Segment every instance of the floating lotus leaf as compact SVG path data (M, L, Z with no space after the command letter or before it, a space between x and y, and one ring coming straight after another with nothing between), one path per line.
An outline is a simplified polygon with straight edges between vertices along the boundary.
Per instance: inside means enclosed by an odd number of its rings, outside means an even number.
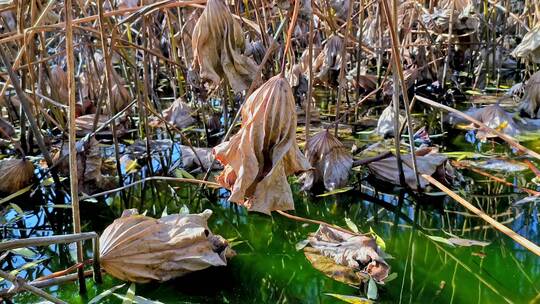
M287 176L310 169L310 165L298 148L296 141L296 132L297 124L294 100L289 83L283 77L275 76L268 81L248 97L242 110L242 126L238 133L228 141L221 144L214 148L214 156L226 167L217 179L219 183L232 191L229 200L245 206L250 210L268 214L274 210L288 210L295 209L291 190L287 180Z
M209 81L215 86L219 85L222 77L226 77L234 92L240 92L247 89L255 77L257 67L254 61L250 58L244 55L245 47L245 41L242 30L237 21L233 19L228 7L223 0L209 0L193 31L192 38L192 44L194 60L192 68L199 73L200 77L203 81Z
M0 160L0 193L10 194L14 193L30 184L34 176L34 168L33 164L29 161L25 159L6 159L4 160Z
M157 219L141 215L133 210L126 210L123 215L106 228L100 238L100 247L101 265L107 273L119 279L139 283L145 283L153 280L164 281L213 266L225 266L228 258L232 257L234 253L226 241L220 236L212 234L208 228L207 221L213 212L206 210L199 214L173 214Z
M343 187L347 184L350 170L351 170L353 161L351 153L344 147L342 143L327 130L324 130L310 137L306 145L306 156L314 169L304 173L301 179L304 181L303 190L310 189L316 183L323 182L326 189L330 191Z
M358 285L367 278L371 277L377 282L382 283L388 276L391 267L383 260L384 253L378 246L375 239L367 236L363 236L355 235L339 231L329 227L321 225L317 231L308 237L309 246L304 248L305 254L316 269L337 280L349 284ZM321 256L331 259L335 266L334 266Z

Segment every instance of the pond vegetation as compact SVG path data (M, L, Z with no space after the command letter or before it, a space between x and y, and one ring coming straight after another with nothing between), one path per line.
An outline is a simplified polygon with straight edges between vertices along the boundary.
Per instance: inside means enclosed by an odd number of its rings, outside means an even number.
M0 302L13 303L422 303L540 303L540 131L540 4L531 0L250 0L91 0L0 0Z

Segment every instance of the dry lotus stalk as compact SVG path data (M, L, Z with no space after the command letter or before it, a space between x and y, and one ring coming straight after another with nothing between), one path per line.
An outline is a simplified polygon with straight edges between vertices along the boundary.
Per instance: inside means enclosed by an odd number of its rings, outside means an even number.
M532 118L540 118L540 72L536 72L536 73L532 75L525 86L525 94L522 100L519 108L522 113L527 115Z
M9 194L14 193L27 186L30 184L34 176L34 168L33 164L29 161L25 159L7 159L3 160L0 160L0 193Z
M339 281L350 284L357 285L370 277L380 284L387 278L391 267L383 259L384 253L378 246L374 238L366 236L353 235L333 229L327 226L320 226L317 232L308 237L309 246L304 248L305 254L315 268L321 271ZM334 263L328 263L323 257L329 258Z
M255 77L257 66L252 59L244 55L245 47L245 41L242 30L237 21L233 19L228 7L223 0L209 0L193 31L192 38L193 59L192 69L199 72L200 78L204 81L210 81L214 87L219 85L222 77L226 77L233 90L237 93L247 89Z
M225 167L222 173L218 176L217 181L225 187L231 189L230 201L246 206L249 210L269 214L274 210L294 210L294 204L291 190L287 180L287 176L310 169L310 165L299 149L296 140L297 119L295 113L295 106L291 88L288 82L280 76L274 76L248 97L242 110L242 127L230 140L221 144L214 148L214 155Z
M352 167L353 161L351 153L346 149L342 143L327 130L324 130L310 137L306 145L306 156L314 169L304 173L301 178L304 183L303 190L308 190L312 188L314 184L323 182L326 189L330 191L343 187L347 184L350 171Z
M137 214L137 210L125 210L123 215L106 228L100 238L100 253L101 265L107 273L121 280L142 283L149 282L153 280L164 281L213 266L226 266L228 258L233 256L234 252L221 236L212 234L207 226L207 221L213 212L207 210L199 214L173 214L157 219Z

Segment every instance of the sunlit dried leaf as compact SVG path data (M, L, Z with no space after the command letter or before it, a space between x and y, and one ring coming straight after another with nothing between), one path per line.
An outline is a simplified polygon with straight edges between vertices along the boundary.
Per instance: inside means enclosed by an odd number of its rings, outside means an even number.
M225 266L228 258L232 257L234 253L224 238L211 233L207 226L207 221L213 212L207 210L199 214L189 214L185 215L175 214L156 219L138 214L138 212L131 210L126 210L122 216L106 228L100 238L100 245L101 265L106 272L115 277L122 280L140 283L148 282L152 280L164 281L213 266Z
M482 108L472 109L467 111L466 114L485 124L490 128L495 129L508 135L515 136L520 133L520 129L511 115L507 112L498 104L494 104ZM479 139L484 140L488 138L493 138L498 136L487 130L479 128L476 137ZM477 129L477 127L471 124L471 128Z
M235 92L240 92L247 89L253 80L257 71L257 67L254 61L250 58L244 55L245 41L242 30L237 21L233 19L228 7L223 0L209 0L193 31L192 38L192 46L194 54L193 69L199 73L202 80L211 82L213 86L219 85L222 77L226 77L230 85Z
M309 138L306 148L306 156L314 169L303 174L301 180L304 181L303 190L310 190L315 183L323 182L326 189L330 191L343 187L347 184L350 170L351 170L353 160L351 154L336 137L333 136L329 130L324 130Z
M511 55L515 57L524 58L528 59L536 63L540 63L540 25L539 25L529 31L523 38L521 42L514 50Z
M379 118L377 123L377 127L375 131L377 134L385 138L387 137L394 136L395 111L394 110L392 104L384 109ZM401 115L398 117L401 125L406 119Z
M0 192L8 194L14 193L24 188L30 184L34 176L34 168L33 164L29 161L25 159L7 159L3 160L0 160Z
M227 142L221 144L214 148L214 155L226 167L217 179L219 183L232 191L229 200L243 205L250 210L269 214L273 210L290 210L295 208L290 187L287 180L287 176L309 169L309 163L301 153L296 142L296 129L297 125L294 101L290 85L285 79L278 76L274 76L248 97L242 110L242 126L238 133Z
M375 239L365 236L352 235L344 232L338 231L327 226L320 226L316 233L312 234L308 239L311 247L306 247L304 251L314 266L333 278L343 282L344 280L351 284L356 285L365 280L369 276L379 283L382 283L389 273L390 267L381 256L385 255L377 245ZM328 261L324 260L323 268L315 265L319 263L320 256L328 257L336 266L327 265ZM316 259L311 260L313 254L321 255Z

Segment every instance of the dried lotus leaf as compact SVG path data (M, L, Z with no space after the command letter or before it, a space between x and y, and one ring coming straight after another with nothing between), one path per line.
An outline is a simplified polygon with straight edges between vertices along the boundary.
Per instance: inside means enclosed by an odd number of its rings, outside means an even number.
M34 176L34 168L33 164L29 161L25 159L7 159L3 160L0 160L0 192L2 193L9 194L14 193L27 186L30 185L32 180Z
M189 105L180 97L175 100L170 106L170 107L163 111L163 118L173 125L181 129L188 127L196 122L194 118L191 115L193 111Z
M336 264L333 268L328 264L328 260L322 260L323 269L319 265L313 264L316 268L333 278L340 281L357 285L368 275L376 281L380 283L384 281L388 276L391 267L383 260L384 253L378 246L375 239L367 236L355 235L339 231L329 227L321 225L317 231L308 237L309 246L304 248L307 257L313 263L321 264L320 257L314 256L315 254L329 258ZM355 275L359 281L355 283Z
M222 77L226 78L234 91L237 93L247 89L253 80L257 70L257 65L253 60L245 55L245 41L241 27L233 18L228 7L223 0L209 0L204 10L198 20L193 31L192 37L193 61L192 68L199 73L200 77L203 81L209 81L214 86L218 86Z
M526 34L521 42L514 50L511 55L515 57L527 58L531 60L536 63L540 63L540 24Z
M115 277L122 280L140 283L145 283L153 280L164 281L213 266L225 266L228 258L232 257L234 253L225 239L217 235L212 234L208 228L207 221L213 212L207 210L199 214L173 214L157 219L141 215L130 209L105 229L100 238L100 255L101 265L106 272Z
M301 179L304 182L303 189L308 190L316 183L323 182L326 189L330 191L340 188L346 185L353 162L352 156L338 139L328 130L323 130L309 138L306 148L306 155L311 165L316 169L305 172Z
M525 94L520 104L519 108L522 113L532 118L540 118L540 72L536 72L536 73L532 75L525 86Z
M297 124L294 100L289 83L283 77L275 76L268 81L248 97L242 110L242 127L230 140L215 147L213 152L215 156L225 167L223 171L217 178L218 182L232 191L230 201L246 206L249 210L269 214L274 210L288 210L295 209L291 190L287 180L287 176L310 169L310 165L300 151L296 141L296 130Z

